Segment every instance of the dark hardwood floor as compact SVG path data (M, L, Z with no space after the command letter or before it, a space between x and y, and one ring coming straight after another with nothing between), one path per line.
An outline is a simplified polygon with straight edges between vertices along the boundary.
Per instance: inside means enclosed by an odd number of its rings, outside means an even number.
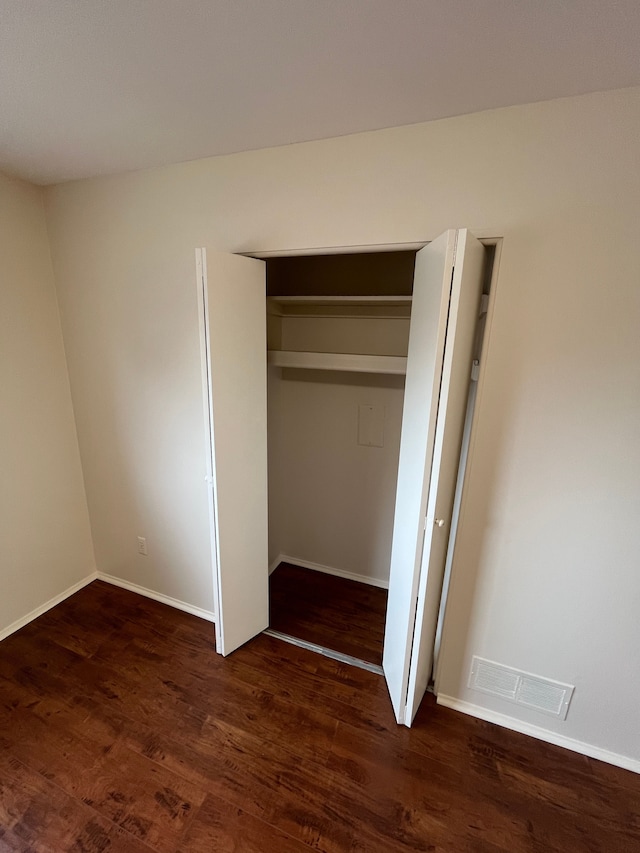
M270 576L270 627L275 630L378 665L382 664L382 658L387 596L387 590L285 563L281 563Z
M303 853L309 851L480 853L615 853L640 850L640 777L439 707L427 696L412 730L394 724L383 678L261 635L225 660L214 653L213 628L206 622L97 581L0 644L0 851L103 853L200 853Z

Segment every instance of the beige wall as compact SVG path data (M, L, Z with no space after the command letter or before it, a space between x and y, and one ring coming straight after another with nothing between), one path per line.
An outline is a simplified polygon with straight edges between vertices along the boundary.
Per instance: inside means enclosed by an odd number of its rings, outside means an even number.
M340 372L284 370L281 377L270 376L269 474L270 562L280 554L361 576L388 585L404 391L404 376L345 374ZM383 448L358 445L358 404L379 406L385 409Z
M0 385L2 397L0 407L0 585L0 635L14 623L90 574L95 566L56 297L54 287L41 189L0 176Z
M206 608L210 602L203 430L193 249L200 244L236 251L428 240L449 227L462 226L505 238L498 293L478 408L471 471L453 580L441 692L604 749L640 760L638 732L640 634L639 415L640 373L638 223L640 219L640 90L634 89L489 112L410 127L201 161L143 173L69 184L48 190L47 201L56 275L99 568ZM465 689L472 653L577 685L567 720L563 723ZM135 535L149 537L149 558L137 557Z

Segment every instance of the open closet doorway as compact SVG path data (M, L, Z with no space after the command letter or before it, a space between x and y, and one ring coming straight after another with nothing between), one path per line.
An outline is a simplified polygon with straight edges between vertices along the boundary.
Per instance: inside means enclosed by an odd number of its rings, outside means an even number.
M266 260L268 371L268 425L270 606L270 630L333 656L381 673L389 572L415 259L416 251L283 257Z
M210 457L212 548L215 577L217 650L226 655L269 625L268 567L295 585L296 570L315 581L363 583L382 594L388 580L382 665L397 721L410 725L432 674L433 650L468 395L475 334L487 264L485 247L466 230L447 232L417 252L272 259L265 261L198 250L197 256L202 316L203 381ZM414 275L354 274L356 265L396 263ZM285 592L277 595L295 611L304 606L303 597ZM332 621L337 636L340 621L349 623L343 612ZM342 636L351 642L348 623Z

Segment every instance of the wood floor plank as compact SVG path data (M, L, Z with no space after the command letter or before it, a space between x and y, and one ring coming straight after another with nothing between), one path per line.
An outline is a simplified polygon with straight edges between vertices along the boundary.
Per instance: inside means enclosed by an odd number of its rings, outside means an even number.
M97 812L146 843L154 850L173 850L188 820L204 799L204 794L182 779L161 768L141 755L129 752L119 736L128 726L123 718L93 716L79 709L45 699L33 707L17 705L7 717L0 738L0 746L20 759L25 766L53 782L66 793L91 806Z
M395 720L388 702L382 705L365 701L354 701L357 688L345 688L344 684L332 682L321 674L308 673L296 667L295 663L288 665L285 659L278 658L282 664L276 671L267 670L259 657L251 658L249 648L241 649L242 654L234 655L228 662L228 667L238 680L255 685L281 699L304 708L312 708L336 721L350 722L354 725L371 726L378 730L396 728ZM379 676L373 676L379 684ZM281 646L289 645L276 641Z
M281 562L270 577L270 628L280 632L379 665L382 660L387 593L384 589Z
M77 853L98 853L118 851L125 853L150 853L150 848L138 842L133 836L120 830L109 821L103 819L92 809L81 801L66 794L55 785L17 760L0 751L0 825L2 829L0 840L0 850L17 851L29 851L33 853L53 853L59 851L73 851Z
M308 759L291 760L291 755L276 742L268 742L248 732L221 723L209 732L209 737L192 744L179 743L170 739L155 739L144 747L148 756L176 773L180 773L217 799L222 800L317 850L334 852L353 849L355 834L351 825L337 822L327 803L334 785L333 775L321 764Z
M117 734L90 720L84 715L77 716L72 709L62 703L52 710L50 699L39 704L37 712L24 708L16 709L5 722L0 733L0 747L18 758L23 764L52 781L71 795L80 796L84 776L92 771L96 764L114 745Z
M418 849L426 841L437 847L449 842L463 850L467 842L468 822L474 823L476 840L482 840L483 825L490 824L492 840L499 846L511 845L512 853L519 853L523 849L516 843L524 828L514 816L501 814L495 809L477 810L474 798L469 798L469 772L460 762L450 763L431 759L427 766L422 755L402 747L397 740L341 724L338 729L328 766L336 775L342 797L347 801L356 803L361 810L362 822L371 835L379 822L393 825L392 815L402 815L402 821L395 822L396 842L411 849ZM378 842L374 835L372 843Z
M359 853L631 853L640 850L640 777L438 706L432 696L426 696L412 729L395 726L383 678L260 635L226 659L216 654L212 624L103 583L94 583L0 644L0 853L65 853L187 853L200 851Z
M80 787L80 798L101 815L160 853L169 853L177 849L181 838L204 799L204 792L181 777L143 756L131 751L120 741L108 754L93 767L90 774L83 777Z
M208 796L184 839L184 850L190 853L254 853L304 853L310 848L238 808L230 805L224 801Z
M239 650L229 661L252 669L268 678L276 691L288 692L294 701L311 702L316 707L335 710L336 719L357 719L364 725L391 732L397 729L384 680L375 674L307 651L269 636L261 635ZM345 705L350 710L344 711Z

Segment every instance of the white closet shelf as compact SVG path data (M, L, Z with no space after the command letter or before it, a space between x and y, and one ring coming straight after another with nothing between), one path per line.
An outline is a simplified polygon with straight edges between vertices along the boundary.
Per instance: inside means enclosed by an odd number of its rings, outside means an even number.
M277 296L268 298L267 303L271 314L286 317L336 317L340 316L365 318L409 318L412 301L412 296Z
M279 303L285 305L340 305L349 304L359 306L394 305L411 305L412 300L412 296L408 295L396 296L392 295L390 296L277 296L267 297L274 303Z
M407 357L358 354L311 352L299 351L269 350L268 355L268 363L274 366L290 368L325 370L402 375L406 374Z

